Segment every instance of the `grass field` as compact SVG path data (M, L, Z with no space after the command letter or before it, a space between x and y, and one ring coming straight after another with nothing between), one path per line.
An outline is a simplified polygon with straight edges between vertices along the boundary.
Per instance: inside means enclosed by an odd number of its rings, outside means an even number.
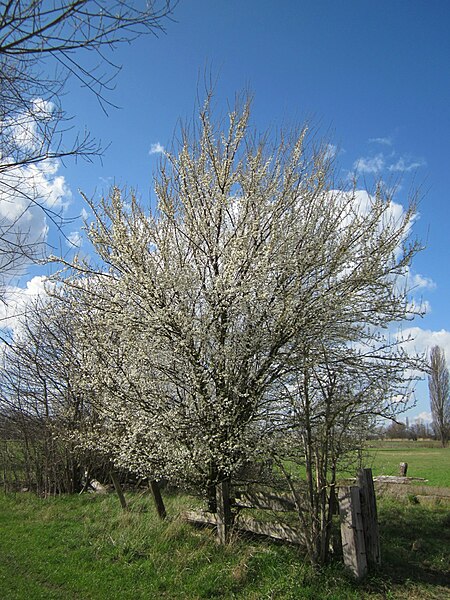
M377 442L372 442L367 450L365 462L367 467L372 467L373 475L399 475L399 462L408 462L408 476L427 479L427 486L450 487L450 446L443 448L436 442L426 440L422 441L386 440Z
M357 584L346 574L340 561L330 565L319 572L313 571L296 548L251 540L235 540L226 547L217 546L212 531L195 529L185 524L176 516L190 500L182 496L169 496L166 500L170 521L162 523L157 520L149 497L130 496L130 510L122 513L116 496L77 496L41 499L28 494L0 495L0 591L4 600L65 599L100 600L178 599L183 600L207 598L263 600L268 599L366 599L436 600L448 597L450 580L448 576L449 514L445 510L383 502L379 508L384 563L379 573L370 576L364 584Z

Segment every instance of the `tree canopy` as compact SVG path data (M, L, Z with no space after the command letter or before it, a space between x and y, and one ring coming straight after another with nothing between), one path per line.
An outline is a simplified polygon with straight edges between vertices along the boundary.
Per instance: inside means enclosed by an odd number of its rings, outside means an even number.
M184 130L179 151L165 155L155 187L157 210L146 210L135 197L127 198L117 189L98 206L90 205L96 217L87 230L102 266L77 264L68 285L76 289L77 304L83 296L92 352L88 372L89 383L96 382L105 391L102 410L121 421L128 438L135 427L135 439L146 437L161 465L161 473L167 475L168 445L180 460L174 471L196 470L215 479L234 473L257 447L263 431L271 429L291 411L296 380L317 378L317 391L338 379L345 405L363 405L380 414L392 410L390 399L401 391L407 356L385 334L390 323L404 319L411 312L402 279L418 245L407 242L415 207L398 214L380 187L374 195L333 189L332 168L325 147L314 147L308 140L306 128L274 145L253 133L249 124L250 108L247 102L230 112L227 127L215 124L208 101L200 112L200 126L194 131ZM130 423L132 410L139 416Z

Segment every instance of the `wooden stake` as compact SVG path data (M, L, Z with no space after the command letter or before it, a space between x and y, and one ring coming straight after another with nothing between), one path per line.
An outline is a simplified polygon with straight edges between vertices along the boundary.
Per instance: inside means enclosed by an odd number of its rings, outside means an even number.
M164 520L166 517L166 511L164 503L161 494L158 482L155 480L150 480L150 486L154 500L158 515L161 520Z
M341 486L338 493L339 503L339 509L341 521L341 533L344 563L351 571L356 579L362 579L367 573L367 562L361 512L359 487L355 486Z
M358 476L358 481L360 489L361 509L363 522L366 553L369 565L381 565L381 559L380 542L377 512L376 499L371 469L367 468L359 471Z
M119 480L116 474L112 469L111 471L110 476L117 494L121 505L123 510L127 510L128 506Z

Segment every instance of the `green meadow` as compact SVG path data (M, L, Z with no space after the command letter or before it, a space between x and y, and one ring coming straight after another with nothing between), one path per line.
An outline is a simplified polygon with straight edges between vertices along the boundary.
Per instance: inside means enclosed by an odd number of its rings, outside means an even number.
M448 597L450 581L449 574L450 515L447 510L384 500L379 503L383 566L363 583L355 583L338 560L319 571L313 571L297 547L235 537L227 546L218 546L210 529L197 529L184 523L179 514L192 503L190 497L179 495L164 495L169 517L164 523L157 519L151 498L147 495L128 494L130 510L123 512L115 495L78 495L42 499L28 493L2 494L0 498L0 596L6 600L64 599L101 600L178 599L183 600L207 598L268 600L273 599L436 599Z
M319 571L313 570L297 547L235 536L227 546L218 546L212 530L195 528L183 522L180 514L197 501L183 494L164 494L169 519L163 522L158 519L150 495L128 492L129 510L123 511L115 494L103 495L86 494L42 499L28 493L0 494L0 597L5 600L64 599L101 600L134 600L160 598L176 600L211 598L232 599L364 599L439 600L450 597L450 512L446 506L422 506L407 498L400 502L391 498L378 498L383 565L362 583L355 582L337 559ZM374 475L397 475L400 462L408 462L408 476L428 479L427 485L450 488L450 449L429 441L390 441L372 442L363 455L364 465L372 467Z
M404 462L408 463L407 476L426 479L425 485L441 487L450 487L450 446L442 448L439 443L429 440L408 441L402 440L384 440L371 443L366 452L364 459L366 466L371 467L374 475L399 475L399 463Z

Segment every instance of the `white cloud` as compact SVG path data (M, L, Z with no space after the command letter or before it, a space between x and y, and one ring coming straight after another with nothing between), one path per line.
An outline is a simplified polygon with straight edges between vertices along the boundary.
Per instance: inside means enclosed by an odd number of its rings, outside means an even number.
M353 165L354 170L358 173L380 173L383 169L385 165L385 159L382 153L380 153L375 156L371 157L361 157L356 160Z
M407 309L407 318L412 319L419 315L424 316L430 314L432 311L430 302L428 300L418 299L413 298L408 302ZM399 286L404 284L403 277L399 281Z
M433 419L432 420L432 416L430 412L423 411L417 415L412 418L416 423L431 423Z
M48 137L51 132L47 129L52 123L55 104L36 97L29 108L2 122L2 139L1 150L2 173L0 181L0 201L3 205L2 216L8 213L8 217L16 220L23 212L24 208L38 204L46 209L57 212L65 209L71 198L71 193L63 176L59 175L60 161L56 159L45 159L48 148ZM10 206L5 210L5 204Z
M390 397L390 399L391 403L395 405L396 404L400 405L405 403L405 395L403 394L397 394Z
M23 152L28 153L40 155L43 149L42 141L47 139L50 134L49 127L56 107L53 103L39 98L35 98L27 109L13 115L5 119L2 123L2 149L9 148L9 151L15 158L8 156L3 156L2 159L3 164L15 164L17 158L21 159Z
M77 248L81 247L82 243L82 237L79 231L73 231L67 236L67 240L66 242L69 247L77 247Z
M36 256L43 252L51 220L57 220L63 214L71 200L71 192L64 177L59 174L60 161L56 159L40 159L48 150L48 139L53 123L55 105L40 98L35 98L28 109L2 121L2 142L0 146L2 169L0 180L0 291L4 301L4 293L9 294L13 288L11 282L22 274Z
M54 103L50 101L41 98L37 98L32 101L33 109L32 110L35 120L46 120L51 118L56 108Z
M390 137L379 137L375 138L372 138L368 139L369 143L374 143L388 146L392 146L393 142L392 138Z
M108 188L112 187L112 186L114 182L114 177L112 176L102 177L104 176L99 176L99 180L103 185L108 187Z
M36 276L26 282L25 288L9 286L4 293L4 302L0 302L0 327L10 329L15 336L20 329L20 319L23 315L28 305L37 298L46 294L46 286L51 285L46 276Z
M71 194L64 177L58 174L59 162L55 160L47 160L37 164L19 166L5 170L0 179L0 277L3 287L15 277L21 274L30 262L33 249L39 250L47 238L49 221L47 211L54 213L56 218L63 213L71 198ZM18 247L22 248L22 252L18 252Z
M353 219L358 216L363 217L368 214L375 201L374 196L370 194L365 190L346 191L338 190L332 190L328 193L336 200L342 202L342 207L346 206L343 213L342 227L346 225ZM400 223L402 219L405 215L405 211L402 205L392 200L380 219L379 226L380 230L387 225L391 223Z
M410 172L419 168L426 166L426 161L422 159L411 159L410 157L402 156L397 160L397 162L389 166L388 170L392 172Z
M432 311L431 305L429 301L427 300L422 300L421 305L422 311L423 309L423 314L429 315Z
M150 155L164 153L165 149L164 150L164 146L161 145L160 142L155 142L157 143L152 143L150 149L149 153Z
M429 354L430 349L434 346L439 346L443 348L445 352L447 363L450 367L450 331L443 329L439 331L426 330L419 327L412 327L403 330L397 334L397 338L399 341L403 340L402 346L410 353Z
M38 205L56 212L64 210L67 206L71 199L71 194L63 175L57 175L60 165L59 160L49 159L38 163L8 168L2 174L0 182L0 203L7 207L6 212L14 218L21 214L24 207ZM2 212L5 217L5 207Z
M400 156L395 162L391 162L389 159L396 155L393 151L390 156L386 157L383 152L380 152L374 156L358 158L353 164L353 168L356 173L379 174L386 169L392 173L408 173L426 165L426 161L421 158L413 158L407 155ZM375 138L369 141L380 143L388 144L389 142L388 138Z
M436 288L436 283L430 278L423 276L420 274L415 274L412 279L412 286L416 289L425 289L432 290Z
M5 135L9 136L9 141L13 143L16 148L35 152L39 150L41 139L40 132L41 126L45 127L45 123L51 115L51 110L49 106L50 113L46 108L46 103L40 99L36 99L32 104L29 111L25 111L19 114L14 115L14 118L6 119L3 124Z

